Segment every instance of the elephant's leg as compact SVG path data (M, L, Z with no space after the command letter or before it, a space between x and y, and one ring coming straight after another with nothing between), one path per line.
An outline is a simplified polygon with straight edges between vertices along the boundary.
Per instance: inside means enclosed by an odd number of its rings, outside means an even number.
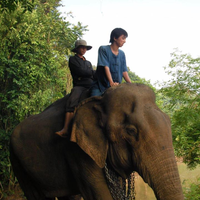
M69 152L70 164L75 178L79 188L81 194L84 200L113 200L107 184L103 169L102 169L84 152L80 149L78 145L74 144L72 147L71 151Z
M26 172L16 156L13 151L12 146L10 148L10 155L13 168L14 174L15 174L17 178L21 188L23 190L25 197L26 195L27 200L47 200L47 199L44 195L41 191L40 192L34 183ZM48 199L49 200L54 200L55 198L53 199Z

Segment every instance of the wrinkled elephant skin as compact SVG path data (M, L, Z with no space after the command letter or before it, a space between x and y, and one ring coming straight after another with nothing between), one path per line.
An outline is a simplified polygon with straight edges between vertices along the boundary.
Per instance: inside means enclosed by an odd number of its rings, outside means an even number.
M171 127L169 117L159 109L155 103L155 94L148 86L140 84L129 84L125 83L108 89L103 96L89 98L80 103L75 114L70 136L66 139L61 138L54 133L62 128L65 113L65 103L68 97L59 100L50 106L40 114L28 118L18 125L15 129L11 137L11 161L14 171L25 194L28 200L36 200L49 198L75 195L80 193L86 200L113 200L107 185L103 169L106 162L123 178L127 178L132 171L137 171L152 188L158 200L183 200L183 195L172 143Z

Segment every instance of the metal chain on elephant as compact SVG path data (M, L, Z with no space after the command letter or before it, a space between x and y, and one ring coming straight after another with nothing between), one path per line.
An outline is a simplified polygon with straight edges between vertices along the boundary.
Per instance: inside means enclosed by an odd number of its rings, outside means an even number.
M104 170L105 168L105 173L108 185L109 188L112 196L114 200L135 200L134 176L134 173L132 173L128 179L123 179L123 178L118 176L115 171L111 170L113 169L108 168L107 164L106 163Z
M135 183L135 177L134 173L131 173L131 174L128 180L128 192L129 200L135 200L136 193L135 190L135 185L134 187Z

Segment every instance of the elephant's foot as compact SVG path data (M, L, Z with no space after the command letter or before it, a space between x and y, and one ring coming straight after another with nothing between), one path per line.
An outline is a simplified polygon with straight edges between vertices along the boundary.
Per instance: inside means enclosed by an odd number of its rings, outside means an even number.
M68 136L68 131L64 129L63 129L60 131L54 133L60 136L60 137L67 138Z

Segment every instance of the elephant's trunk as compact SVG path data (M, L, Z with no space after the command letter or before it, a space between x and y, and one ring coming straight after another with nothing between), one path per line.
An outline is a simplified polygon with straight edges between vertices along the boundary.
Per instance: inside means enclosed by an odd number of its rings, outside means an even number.
M141 163L141 167L140 167L139 174L143 177L144 181L148 183L152 188L158 200L182 200L184 199L179 175L176 161L174 155L173 149L169 149L171 150L165 150L164 152L160 152L156 157L149 156L148 160L145 161L145 164ZM143 166L145 165L145 170L142 166Z

